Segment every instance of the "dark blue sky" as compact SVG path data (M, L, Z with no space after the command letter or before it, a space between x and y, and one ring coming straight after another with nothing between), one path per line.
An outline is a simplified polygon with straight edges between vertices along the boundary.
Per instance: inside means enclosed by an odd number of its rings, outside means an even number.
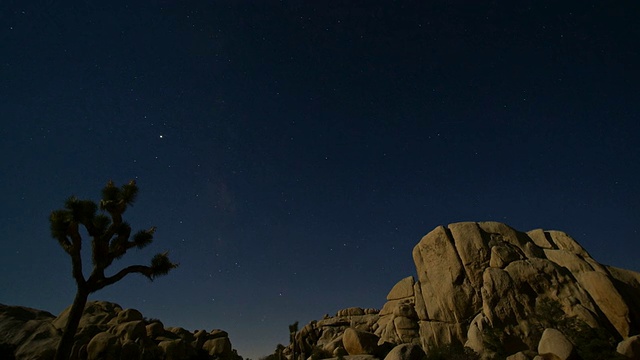
M639 271L640 174L638 136L640 129L640 31L638 2L547 1L477 2L348 2L150 1L143 4L3 1L0 10L1 204L0 302L59 312L73 300L74 288L68 257L49 234L47 215L72 194L97 200L101 188L110 178L121 184L135 177L142 193L127 215L134 228L159 227L152 248L130 253L113 269L134 262L147 262L154 252L168 250L181 267L153 283L134 276L91 296L135 308L172 326L227 330L241 355L255 359L288 341L288 323L308 321L350 306L380 307L394 282L415 272L410 251L422 236L438 225L470 220L496 220L524 231L536 228L564 230L577 239L600 262Z

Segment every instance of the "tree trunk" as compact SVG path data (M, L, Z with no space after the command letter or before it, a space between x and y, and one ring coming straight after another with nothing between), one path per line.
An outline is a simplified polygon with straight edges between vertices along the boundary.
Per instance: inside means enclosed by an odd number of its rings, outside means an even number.
M61 339L55 354L55 360L69 360L74 342L75 335L77 331L79 323L83 314L85 306L87 302L89 291L80 286L78 286L77 292L73 303L69 313L67 322Z

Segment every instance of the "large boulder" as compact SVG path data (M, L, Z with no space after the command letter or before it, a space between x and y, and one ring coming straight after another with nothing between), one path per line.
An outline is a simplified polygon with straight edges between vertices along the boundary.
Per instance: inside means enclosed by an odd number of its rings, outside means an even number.
M120 324L128 322L137 321L143 320L143 316L141 312L136 309L126 309L118 312L116 318L112 319L112 323L114 320L116 324Z
M147 331L146 326L144 321L138 320L119 324L112 327L109 331L117 337L123 340L123 341L128 340L137 341L140 339L147 339Z
M105 325L115 318L122 309L118 304L104 301L89 301L86 305L83 314L79 323L79 329L91 325ZM69 306L59 314L53 322L54 326L60 329L64 329L66 325L71 307Z
M640 324L640 273L632 271L609 266L607 266L604 272L610 274L613 279L616 288L623 297L629 308L630 312L629 316L632 324L636 324L636 331L634 334L638 333L637 324Z
M398 300L406 298L413 297L414 295L414 279L412 275L401 280L391 289L386 298L388 300Z
M456 323L459 319L463 319L473 315L474 304L481 304L479 296L469 281L453 240L448 229L440 226L425 236L414 248L413 257L417 270L427 314L428 320L451 323Z
M577 357L573 344L569 341L563 333L555 329L548 328L544 330L538 346L538 352L540 355L547 356L552 355L559 360L567 360L576 359Z
M142 349L139 343L135 342L131 340L127 340L122 343L120 350L120 359L139 359L142 353Z
M105 332L102 332L93 337L87 346L87 350L88 360L119 360L121 348L119 345L117 336L113 334Z
M413 344L403 344L395 347L388 353L384 360L422 360L426 355L420 346Z
M342 335L342 342L346 351L347 351L349 355L376 355L378 351L378 345L379 337L372 333L357 330L352 328L347 328Z
M211 339L204 342L202 349L206 351L209 355L216 356L223 356L231 354L232 350L231 343L227 337L220 337Z
M621 337L625 338L629 336L630 326L630 322L629 309L625 301L617 290L610 277L602 273L595 271L585 271L575 274L578 282L589 294L599 309L603 312L606 317L618 332Z
M163 326L162 322L158 321L154 321L146 325L146 329L147 335L150 338L154 339L158 337L163 335L165 332L164 326Z
M177 336L177 337L182 339L186 342L190 343L196 340L195 335L191 332L181 327L167 327L166 331Z
M165 360L186 360L188 357L188 348L186 343L181 339L174 340L168 340L162 341L157 345L161 348L165 355Z

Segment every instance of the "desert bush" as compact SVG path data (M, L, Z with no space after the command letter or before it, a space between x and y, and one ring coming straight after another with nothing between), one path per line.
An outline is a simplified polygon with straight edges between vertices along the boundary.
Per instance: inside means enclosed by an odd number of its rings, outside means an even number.
M611 360L624 359L621 355L616 352L617 341L614 336L610 332L603 328L592 328L582 320L575 316L568 316L562 309L561 305L556 301L547 298L538 302L536 306L536 311L539 321L539 330L540 334L545 328L553 328L562 332L574 345L578 354L582 360L594 360L607 359Z
M506 359L507 354L506 353L503 345L506 340L504 330L500 328L490 328L486 327L482 333L483 344L486 351L492 354L491 359L496 360L501 360Z
M429 348L426 354L426 360L479 360L480 356L469 348L465 347L458 343L453 343L431 348Z
M310 357L313 360L319 360L331 358L333 357L332 353L318 346L314 346Z

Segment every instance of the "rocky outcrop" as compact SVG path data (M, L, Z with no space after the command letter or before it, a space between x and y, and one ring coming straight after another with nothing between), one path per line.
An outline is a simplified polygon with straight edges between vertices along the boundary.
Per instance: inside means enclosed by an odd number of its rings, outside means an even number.
M570 359L583 357L585 352L612 351L596 358L613 358L615 352L631 360L640 358L640 273L602 265L592 258L584 248L564 232L537 229L524 233L498 222L464 222L437 227L422 238L412 251L417 276L403 277L389 292L381 310L351 307L304 326L294 337L296 359L292 359L292 347L280 348L274 359L305 360L309 358L348 356L352 359L384 358L413 359L430 352L467 347L483 358L534 359ZM226 332L220 330L191 332L181 328L165 328L161 321L147 320L137 311L106 302L91 302L86 306L73 350L73 359L100 359L111 358L179 360L192 358L237 359ZM57 317L38 310L0 305L0 358L35 359L50 359L68 316L67 309Z
M640 292L637 273L608 268L598 263L571 236L559 231L534 230L527 233L519 232L504 224L493 222L464 222L438 227L422 238L412 251L418 277L414 300L405 300L413 304L419 317L420 339L423 348L427 349L445 342L456 341L467 345L481 353L484 349L484 335L490 327L504 329L510 338L511 352L536 349L540 335L541 314L537 314L537 304L544 300L557 301L566 317L574 316L587 324L608 329L615 338L623 339L635 334L639 326L636 306Z
M343 345L345 334L351 333L350 328L373 333L379 337L378 343L390 349L395 345L407 344L420 345L425 352L449 344L464 345L487 359L496 356L515 358L532 358L540 351L540 358L574 358L578 349L572 344L571 335L593 331L589 336L603 336L608 338L599 340L620 342L617 352L636 356L637 336L640 332L640 273L602 265L592 258L585 249L565 232L536 229L525 233L498 222L464 222L437 227L422 238L412 251L417 277L409 276L399 281L390 291L380 313L367 315L362 311L346 309L331 317L310 324L318 342L299 334L300 342L310 351L314 346L329 351Z
M338 311L335 316L325 315L324 319L317 321L313 321L306 325L295 336L297 358L306 359L319 350L324 354L333 355L376 355L372 349L386 349L386 346L378 346L379 338L374 334L379 318L379 310L354 307ZM291 346L287 346L283 352L286 356L290 357L292 353ZM347 337L342 336L347 332Z
M146 320L137 309L123 309L117 304L101 301L92 301L87 304L79 326L72 352L71 360L134 359L159 359L172 360L205 359L242 360L233 349L227 333L221 330L191 332L179 327L166 327L158 320ZM64 310L58 317L46 312L22 307L0 305L0 358L23 360L36 359L40 360L53 359L56 347L68 318L69 309Z
M55 319L54 315L44 311L18 306L9 306L0 304L0 345L1 347L0 358L5 359L10 359L14 357L17 359L36 359L40 356L47 357L53 357L55 347L57 343L58 330L50 323Z

